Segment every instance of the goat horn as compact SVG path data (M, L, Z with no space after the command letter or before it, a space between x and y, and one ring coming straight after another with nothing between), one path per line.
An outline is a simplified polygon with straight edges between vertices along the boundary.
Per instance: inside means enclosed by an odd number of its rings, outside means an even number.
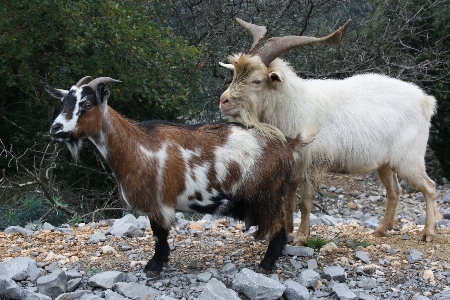
M80 86L88 83L92 81L94 79L90 76L86 76L82 78L76 83L75 87L76 85L76 87L80 87Z
M91 81L88 85L89 86L94 90L96 90L97 86L100 82L107 83L111 82L116 83L120 83L121 81L113 79L114 78L106 77L100 77Z
M283 54L291 50L301 47L320 43L330 45L338 45L341 41L343 37L346 32L348 27L351 20L349 20L341 27L333 33L325 37L320 38L304 36L292 36L276 37L269 39L267 43L253 55L259 55L263 63L267 66L274 60Z
M261 26L253 24L246 22L239 18L236 18L236 21L243 27L249 31L252 35L254 39L252 46L248 53L249 54L251 55L255 53L259 49L262 44L263 43L266 32L267 31L265 26Z

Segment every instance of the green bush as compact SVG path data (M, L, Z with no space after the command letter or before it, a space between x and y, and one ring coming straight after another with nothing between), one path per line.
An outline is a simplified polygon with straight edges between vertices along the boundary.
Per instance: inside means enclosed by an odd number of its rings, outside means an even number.
M0 212L0 227L17 226L24 226L31 223L40 223L47 222L55 226L59 226L67 221L67 215L59 209L53 208L49 201L40 198L30 194L21 199L19 204L16 209L10 205L3 206ZM41 219L45 214L45 218Z

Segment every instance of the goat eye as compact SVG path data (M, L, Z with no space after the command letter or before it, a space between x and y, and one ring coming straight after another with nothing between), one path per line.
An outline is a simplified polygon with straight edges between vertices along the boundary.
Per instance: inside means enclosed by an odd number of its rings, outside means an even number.
M92 103L88 102L84 102L82 106L84 109L91 109L92 107Z
M262 83L262 81L258 79L252 81L253 84L257 84L258 85Z

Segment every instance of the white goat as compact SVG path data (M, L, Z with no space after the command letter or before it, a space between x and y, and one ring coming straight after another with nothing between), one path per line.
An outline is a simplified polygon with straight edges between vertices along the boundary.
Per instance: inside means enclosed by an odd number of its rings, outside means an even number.
M429 134L430 119L435 111L436 99L426 94L415 85L377 74L358 75L344 80L301 80L288 64L277 57L286 52L295 48L316 43L339 44L347 28L348 23L330 36L322 38L295 36L270 39L264 47L260 48L266 28L237 20L253 34L255 42L248 54L239 54L229 57L231 64L220 64L234 70L233 81L220 98L220 109L231 120L254 126L256 124L270 135L284 138L275 128L279 129L286 136L293 137L299 134L315 134L315 140L302 149L302 160L298 162L296 173L299 177L301 198L299 205L301 213L301 223L295 239L295 244L305 244L310 234L310 212L320 183L325 172L366 173L375 170L386 189L387 199L385 216L375 232L375 236L384 236L387 230L392 227L396 220L398 203L402 190L398 182L397 174L424 195L426 204L426 220L422 240L432 241L435 235L437 208L434 182L426 175L424 158ZM286 227L289 232L293 229L292 214L287 213ZM287 201L287 211L294 209L295 197Z

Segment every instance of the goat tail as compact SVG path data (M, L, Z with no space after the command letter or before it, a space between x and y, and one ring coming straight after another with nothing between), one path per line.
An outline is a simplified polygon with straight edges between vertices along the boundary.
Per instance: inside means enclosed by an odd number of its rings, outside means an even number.
M430 122L431 118L435 113L436 111L437 101L435 97L434 96L426 95L425 95L424 99L423 108L424 114L428 122Z

